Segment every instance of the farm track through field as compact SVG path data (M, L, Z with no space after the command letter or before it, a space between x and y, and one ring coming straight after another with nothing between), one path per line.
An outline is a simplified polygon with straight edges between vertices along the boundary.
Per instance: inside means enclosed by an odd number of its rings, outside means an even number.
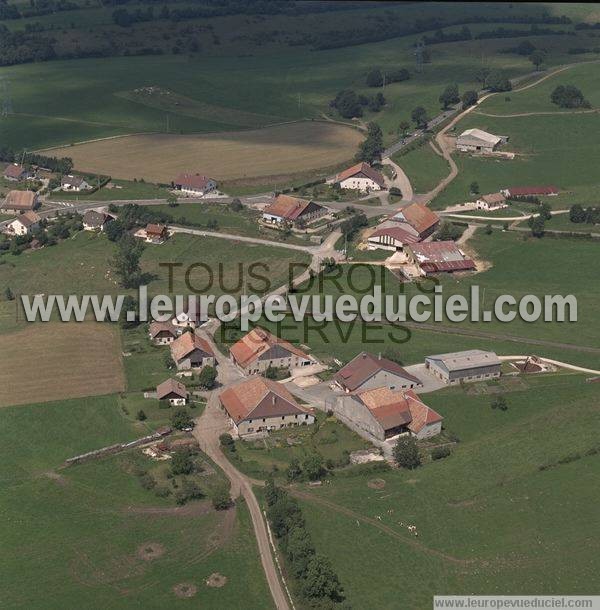
M477 561L473 559L462 559L431 548L418 541L413 537L408 537L401 534L391 527L384 524L378 520L364 515L320 497L291 488L289 488L291 494L301 499L310 501L330 509L346 516L369 524L377 528L398 540L424 553L438 558L450 563L465 566L474 564Z
M496 118L513 118L533 116L570 116L576 114L594 114L600 112L600 109L589 109L587 110L559 111L549 111L529 112L510 114L496 114L479 111L474 111L473 114Z

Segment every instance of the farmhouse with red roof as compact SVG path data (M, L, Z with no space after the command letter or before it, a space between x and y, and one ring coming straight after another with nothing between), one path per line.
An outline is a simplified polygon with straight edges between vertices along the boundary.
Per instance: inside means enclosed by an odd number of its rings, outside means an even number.
M186 332L170 344L172 358L179 370L187 370L195 368L201 368L205 366L214 366L215 359L213 351L208 341L196 335L192 332Z
M307 223L320 217L328 213L328 209L314 202L283 194L279 194L267 207L263 208L263 221L274 224L290 223L289 224Z
M441 432L443 417L424 403L413 390L392 390L387 387L379 387L350 394L340 398L335 412L344 420L349 420L356 431L366 433L367 439L370 435L381 442L402 434L408 434L419 439L428 438L437 435Z
M299 405L289 391L282 385L274 381L258 376L254 376L226 389L220 394L219 399L222 407L228 415L234 431L238 436L315 423L315 418L313 414Z
M293 368L310 365L315 363L314 359L292 344L259 327L256 327L232 346L230 350L231 360L236 364L247 374L261 373L267 370L270 366L274 368Z

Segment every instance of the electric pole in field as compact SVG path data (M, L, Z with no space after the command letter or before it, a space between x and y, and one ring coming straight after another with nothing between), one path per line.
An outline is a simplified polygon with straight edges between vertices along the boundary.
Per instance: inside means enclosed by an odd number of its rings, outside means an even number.
M422 40L416 43L414 52L416 63L416 72L420 74L423 70L423 64L424 44Z
M6 117L13 113L12 102L10 90L10 83L6 77L0 76L0 117Z

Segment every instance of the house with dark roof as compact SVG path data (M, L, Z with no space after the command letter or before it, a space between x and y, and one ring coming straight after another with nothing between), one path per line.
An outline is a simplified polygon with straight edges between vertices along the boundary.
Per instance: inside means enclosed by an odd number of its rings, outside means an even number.
M61 178L61 188L63 191L76 192L86 191L91 189L91 185L87 182L83 176L77 175L63 175Z
M276 224L281 224L286 223L294 225L300 223L307 223L320 217L328 213L328 209L314 202L283 194L280 194L268 205L263 210L262 220L267 223Z
M6 232L10 235L21 236L28 235L34 232L38 229L41 218L36 212L29 210L21 214L14 220L7 225Z
M188 393L184 384L174 379L170 378L158 385L156 389L156 395L157 399L167 401L172 406L181 406L186 404L188 397Z
M27 190L13 190L8 192L4 201L0 206L0 208L3 212L8 213L20 214L29 210L35 210L38 206L38 197L35 192Z
M6 180L16 182L27 179L33 175L27 168L19 164L13 163L8 165L3 172L3 176Z
M338 184L343 189L355 190L363 192L377 191L385 189L385 180L383 175L378 171L373 168L367 163L361 162L343 171L333 179L333 184Z
M172 188L179 191L184 195L201 197L214 190L217 188L217 182L210 178L199 173L182 173L175 178L172 183Z
M486 380L500 377L501 371L501 362L497 355L493 352L475 349L465 351L433 355L425 357L425 366L427 371L445 383L452 385L460 383Z
M311 365L317 361L289 342L279 338L263 328L256 327L233 345L230 349L231 360L247 374L264 373L269 367L278 368L293 368Z
M314 423L315 417L310 411L300 406L288 390L283 385L260 376L254 376L224 390L219 397L220 404L228 416L233 429L234 434L242 436L259 432L264 432Z
M113 216L107 213L93 210L88 210L84 215L82 221L84 230L91 231L103 231L108 223L114 220Z
M171 356L176 365L179 370L186 370L203 368L205 366L214 366L215 360L214 353L208 341L196 335L192 332L186 332L170 344Z
M172 343L177 337L179 333L178 329L169 321L165 322L153 321L149 326L149 334L150 338L155 345L166 345Z
M419 439L429 438L441 432L443 417L425 404L413 390L393 390L387 387L380 387L352 393L339 398L335 411L342 421L348 422L354 430L368 438L373 437L380 441L385 441L403 434L408 434Z
M442 273L451 273L469 271L474 271L476 268L474 261L466 256L454 241L434 241L407 245L405 251L407 257L408 263L418 269L420 275L426 276Z
M421 381L409 373L399 364L381 356L375 356L367 352L362 352L353 359L336 373L333 379L335 385L347 393L385 387L391 390L410 389L422 387Z

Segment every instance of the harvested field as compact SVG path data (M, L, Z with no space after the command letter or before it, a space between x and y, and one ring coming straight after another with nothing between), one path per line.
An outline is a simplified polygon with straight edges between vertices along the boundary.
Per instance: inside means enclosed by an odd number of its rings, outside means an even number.
M120 354L120 343L117 330L107 324L86 323L45 323L33 324L20 331L0 335L0 406L23 404L113 393L125 389L125 380Z
M143 178L147 181L168 183L182 171L197 171L219 180L250 179L302 172L338 164L351 159L363 137L359 131L342 125L317 121L305 121L274 126L256 130L195 135L145 134L127 136L84 143L73 146L51 149L53 155L71 157L77 170L92 171L123 179Z

